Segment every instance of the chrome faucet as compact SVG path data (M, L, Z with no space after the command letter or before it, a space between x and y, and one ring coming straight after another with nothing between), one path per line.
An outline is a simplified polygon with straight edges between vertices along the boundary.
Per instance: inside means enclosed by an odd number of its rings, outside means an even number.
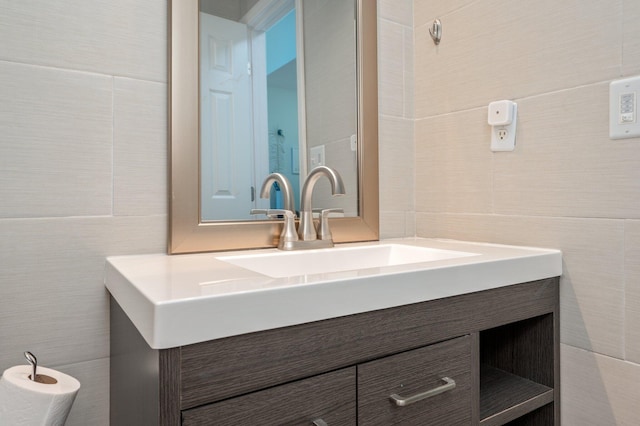
M274 183L277 181L283 194L283 199L284 209L252 209L250 214L263 214L269 217L284 217L284 225L279 239L278 248L284 250L292 250L292 244L298 240L295 224L295 202L293 197L293 193L291 185L288 179L282 173L271 173L264 180L261 190L261 198L269 199L271 189Z
M312 198L313 190L316 183L320 178L324 176L328 178L330 182L333 196L344 195L345 191L342 179L338 172L331 168L326 166L319 166L311 170L303 185L301 193L301 218L298 233L300 240L305 241L312 241L318 239L318 235L313 221Z
M263 214L269 217L284 217L284 222L278 245L280 250L292 250L322 248L333 247L333 241L329 226L328 215L333 212L340 212L344 210L335 208L321 210L320 221L317 231L313 221L312 194L317 180L324 176L328 178L330 182L333 196L345 194L344 184L340 175L334 169L324 166L318 166L311 171L303 184L301 196L301 219L297 233L295 225L295 207L290 183L285 176L279 173L271 173L265 180L262 186L261 193L261 198L269 198L271 188L274 182L278 182L284 194L284 209L252 209L250 214Z
M295 214L295 204L292 187L288 179L282 173L272 173L266 177L262 185L261 192L261 198L270 198L270 193L273 183L277 182L279 185L283 196L284 210L288 210Z

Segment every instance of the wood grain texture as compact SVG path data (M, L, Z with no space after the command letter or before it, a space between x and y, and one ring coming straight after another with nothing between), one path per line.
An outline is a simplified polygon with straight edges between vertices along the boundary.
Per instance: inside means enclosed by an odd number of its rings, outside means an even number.
M481 362L535 382L553 389L555 380L554 367L555 354L554 348L553 313L542 316L536 317L484 331L480 334L481 344Z
M181 347L182 393L181 408L186 409L317 374L367 361L384 356L420 347L425 345L550 312L556 308L558 279L554 278L476 293L301 325L238 336Z
M159 392L159 426L171 426L180 424L181 418L181 414L179 409L180 403L180 370L178 366L180 365L180 352L179 348L172 348L159 351L159 368L164 373L160 375Z
M358 425L388 425L395 424L423 426L432 425L470 425L472 414L472 383L471 364L472 340L470 336L465 336L366 363L358 366ZM407 406L399 407L389 398L392 393L407 397L424 392L442 385L442 377L448 377L456 381L456 388L443 393Z
M299 381L216 403L184 411L182 425L187 426L205 426L214 424L218 426L273 425L312 425L313 420L322 419L330 426L345 426L356 425L356 368L349 368Z
M516 419L553 401L553 389L496 368L484 365L481 371L480 403L481 411L481 426L499 426Z

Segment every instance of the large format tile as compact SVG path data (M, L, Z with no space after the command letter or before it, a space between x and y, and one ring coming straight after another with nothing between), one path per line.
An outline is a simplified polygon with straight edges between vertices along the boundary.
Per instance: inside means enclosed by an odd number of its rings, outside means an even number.
M167 94L167 84L120 78L114 80L114 119L113 188L114 194L113 215L149 215L166 214L168 194L167 189L167 108L166 104Z
M379 128L379 179L380 209L390 211L412 211L414 207L414 142L413 138L414 132L414 124L412 120L388 117L380 117Z
M560 312L561 340L565 343L622 359L624 355L624 270L623 262L624 232L624 221L616 220L580 219L461 214L457 215L444 215L417 213L417 236L434 237L561 249L563 253L563 272L560 289L561 308Z
M103 283L105 258L110 255L118 255L134 253L164 252L166 243L166 216L120 217L41 219L0 219L0 256L5 266L0 271L0 335L3 339L0 354L0 370L24 362L22 354L26 349L35 352L45 365L61 365L105 357L109 356L108 295Z
M30 217L111 214L112 94L112 79L100 75L4 62L0 61L0 136L0 198L2 202L0 217Z
M379 114L397 117L401 117L404 115L405 105L404 93L405 89L405 76L404 72L405 64L405 27L396 23L384 20L378 19L378 102Z
M640 27L638 23L640 19L640 3L636 0L623 0L624 21L623 24L624 31L623 36L622 59L622 75L627 76L635 75L640 73Z
M407 227L406 220L406 216L405 212L399 211L380 211L380 239L407 237L406 232Z
M638 402L640 398L640 365L627 362L594 353L562 344L561 349L561 388L562 426L583 426L587 425L608 426L630 426L638 424Z
M430 27L434 19L438 18L446 22L447 22L448 15L469 4L477 0L451 0L444 2L437 0L414 0L414 25L416 28L424 25ZM431 38L422 40L421 42L430 42Z
M26 1L1 1L0 14L0 59L25 63L88 71L160 81L167 81L167 2L163 0L95 0L91 1L79 0L51 1L43 0Z
M443 39L439 46L435 47L428 36L429 23L415 27L416 86L416 119L437 114L482 106L494 100L519 98L613 78L619 74L621 60L622 24L621 2L590 2L588 8L574 2L560 2L549 0L523 3L506 0L476 1L449 14L443 20ZM427 9L417 5L415 22L426 21L417 12ZM428 16L427 23L436 16Z
M494 213L510 214L585 217L640 218L640 160L639 139L610 140L608 136L608 115L602 112L608 110L608 83L601 83L525 99L518 102L518 130L515 152L496 154L494 162ZM567 111L580 111L569 115Z
M626 359L640 364L640 221L633 221L625 221L625 325Z
M81 387L67 419L66 426L105 426L109 425L109 358L103 358L75 364L56 366L54 368L77 379L81 383Z
M410 27L413 25L413 0L377 0L377 6L378 8L377 13L378 17L383 19L388 20Z
M489 128L486 124L486 108L471 110L416 121L415 133L416 157L415 163L416 173L415 191L417 212L490 213L492 209L491 201L492 181L492 166L493 156L489 148L490 144Z
M490 215L482 214L463 214L431 213L417 212L415 217L416 235L420 237L429 238L442 238L467 241L482 242L491 242L494 234L493 229L494 218Z

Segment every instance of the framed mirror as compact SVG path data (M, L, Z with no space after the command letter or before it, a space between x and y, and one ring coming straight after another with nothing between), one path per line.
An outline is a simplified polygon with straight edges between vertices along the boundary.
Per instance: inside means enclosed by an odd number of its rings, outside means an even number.
M253 217L248 212L253 208L278 208L278 189L273 187L271 199L261 200L257 193L264 178L273 171L285 174L298 188L310 169L319 164L325 164L338 170L347 185L347 196L336 203L329 195L328 189L318 188L314 192L314 208L342 207L346 216L330 219L334 242L378 240L377 63L376 0L229 0L175 0L170 2L170 83L169 87L170 183L170 211L169 254L270 247L276 246L283 221ZM299 208L299 193L295 204Z

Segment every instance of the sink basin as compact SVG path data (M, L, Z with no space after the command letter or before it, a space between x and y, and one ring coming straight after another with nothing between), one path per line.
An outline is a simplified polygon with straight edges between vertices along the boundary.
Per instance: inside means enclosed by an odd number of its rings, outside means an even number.
M280 278L305 275L326 274L331 273L420 263L465 257L478 255L476 253L464 252L397 244L381 244L375 245L348 247L337 247L325 249L285 252L285 251L240 255L220 256L216 259L274 278Z

